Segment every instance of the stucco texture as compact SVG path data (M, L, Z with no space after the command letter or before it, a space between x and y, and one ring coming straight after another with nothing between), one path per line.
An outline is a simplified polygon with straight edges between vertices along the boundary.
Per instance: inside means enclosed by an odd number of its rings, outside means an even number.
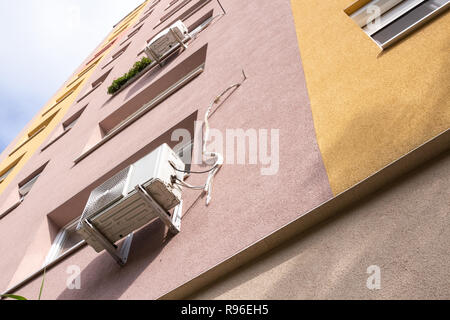
M450 235L450 212L449 208L450 188L448 177L450 173L450 153L447 152L440 157L417 169L398 181L323 223L270 252L197 293L192 299L450 299L450 253L448 242ZM369 266L380 266L381 283L380 290L369 290L366 285L370 274L366 272Z
M334 194L339 194L450 127L450 67L450 11L445 12L389 49L383 52L344 11L353 1L349 0L319 1L291 0L303 66L305 71L318 142Z

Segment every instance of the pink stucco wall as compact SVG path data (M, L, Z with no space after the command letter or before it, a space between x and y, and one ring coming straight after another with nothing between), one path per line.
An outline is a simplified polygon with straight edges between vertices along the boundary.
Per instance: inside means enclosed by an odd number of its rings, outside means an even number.
M292 15L289 1L221 0L228 14L218 19L189 45L188 49L159 70L150 72L115 97L107 96L106 87L116 78L127 72L148 40L174 19L198 2L194 0L154 30L170 1L164 0L157 5L140 30L131 38L129 47L119 58L104 69L98 67L91 79L96 80L113 67L104 84L71 108L65 120L87 105L85 110L74 128L44 151L36 154L6 191L0 197L0 202L5 201L16 183L48 161L45 170L22 205L0 221L0 290L4 290L40 267L58 228L80 215L91 190L117 172L168 140L173 129L182 127L193 131L193 120L201 120L211 100L228 86L241 80L243 68L249 78L211 118L211 126L225 133L226 129L280 129L280 165L278 175L261 176L261 165L225 165L215 179L212 204L206 208L203 198L197 202L198 192L186 191L182 232L175 237L167 237L165 227L157 221L136 233L127 265L121 269L107 253L97 254L89 247L83 248L48 271L44 295L45 299L154 299L173 289L326 200L330 199L332 195L317 143ZM134 107L146 100L149 87L207 44L204 72L184 87L80 162L74 162L82 153L89 141L97 141L101 135L99 123L121 113L121 107L137 101ZM67 269L71 264L81 267L82 290L66 289ZM189 26L214 8L214 16L222 11L216 1L211 1L184 22ZM39 282L39 278L20 290L21 294L33 297ZM120 50L123 37L115 43L111 56ZM204 178L190 177L188 183L201 184Z

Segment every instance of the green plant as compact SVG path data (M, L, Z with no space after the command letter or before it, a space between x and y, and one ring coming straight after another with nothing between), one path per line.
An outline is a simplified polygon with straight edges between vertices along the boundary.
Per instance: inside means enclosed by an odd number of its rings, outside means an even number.
M24 297L16 295L11 295L7 294L5 295L0 296L3 298L7 298L17 300L29 300Z
M114 80L110 86L108 88L108 94L113 94L120 90L125 84L141 72L148 66L152 63L152 60L146 57L144 57L139 61L137 61L129 71L129 72L118 78Z
M28 299L22 296L9 294L5 294L5 295L0 296L0 298L8 298L10 299L23 301L24 300L28 300ZM41 284L39 293L38 300L41 300L41 298L43 290L45 280L46 270L47 269L44 269L43 276Z

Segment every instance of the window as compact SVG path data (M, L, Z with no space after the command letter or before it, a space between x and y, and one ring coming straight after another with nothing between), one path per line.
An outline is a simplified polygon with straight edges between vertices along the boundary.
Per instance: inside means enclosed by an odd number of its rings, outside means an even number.
M154 1L153 4L143 13L145 14L149 12L157 6L160 2L160 0L156 0L158 1Z
M92 87L94 88L100 85L106 80L113 68L112 68L105 72L105 73L92 83Z
M14 168L14 166L12 166L12 167L8 169L4 172L1 174L0 175L0 184L5 180Z
M130 44L130 43L124 47L114 54L113 54L111 58L111 59L101 68L104 69L119 58L128 48Z
M130 46L128 45L126 46L113 55L112 58L114 60L121 56L128 48Z
M0 205L0 219L4 218L5 216L9 214L14 210L21 204L23 200L17 192L18 188L17 185L13 194L8 195ZM0 185L7 179L26 153L24 153L14 161L14 162L10 164L4 169L0 171Z
M76 85L62 95L62 96L57 99L55 103L42 114L43 117L53 110L65 100L75 92L77 88L81 85L82 81L81 79Z
M130 99L117 110L106 116L100 123L101 128L107 135L121 127L133 119L139 118L142 112L147 112L173 94L189 83L204 71L207 52L207 45L203 46L161 77L152 83L137 95ZM142 101L148 101L143 106Z
M174 23L179 20L184 21L188 19L212 1L213 0L200 0L171 21L166 27L168 27ZM158 28L161 24L165 22L168 18L160 22L154 29Z
M48 163L47 161L42 167L37 170L31 175L26 179L23 181L18 185L19 189L19 195L22 202L28 194L29 194L32 189L34 185L38 180Z
M137 26L138 25L149 17L153 12L154 11L151 11L147 13L136 23L137 24L133 27L136 28Z
M23 199L29 194L29 193L36 182L39 178L42 172L41 170L40 172L34 175L26 182L21 185L19 185L19 194L22 200Z
M84 99L93 92L99 87L100 87L107 78L111 72L113 68L111 68L100 77L91 84L91 89L89 90L78 99L77 102L78 103Z
M143 25L142 23L141 25L134 30L134 31L129 34L128 35L126 39L120 43L120 47L121 46L129 40L140 31Z
M191 38L193 39L202 31L213 21L215 17L213 18L214 8L207 13L188 27L188 31ZM198 8L194 7L192 11L188 10L188 12L184 13L180 16L171 24L166 27L165 29L169 28L175 22L179 20L184 21L192 15L196 13ZM158 35L154 35L146 41L147 45ZM139 57L145 53L145 48L140 51L137 55Z
M101 57L98 59L90 65L83 70L83 71L79 73L77 77L80 78L92 69L98 64L102 57Z
M129 27L130 23L127 24L123 26L113 33L113 35L108 39L109 43L110 44L115 42L116 38ZM112 41L113 39L114 41Z
M79 83L69 90L56 100L56 103L59 103L63 101L69 96L80 86L81 82L79 82Z
M179 1L180 0L173 0L169 2L168 6L164 9L165 11L172 7L173 5Z
M102 56L90 65L87 67L81 72L77 75L77 78L67 85L67 88L71 87L75 82L76 82L83 76L97 65L102 58L104 56ZM79 83L81 83L82 80L81 79Z
M180 10L192 1L193 0L184 0L175 7L170 11L168 13L161 17L160 22L161 23L165 22L167 20L177 12ZM155 27L155 28L159 26L159 25Z
M80 86L81 82L81 81L79 82L72 88L68 91L63 94L62 96L57 99L56 98L56 103L60 103L65 100L66 100L68 96L69 96Z
M450 0L374 0L370 1L364 0L360 0L345 10L345 11L376 43L383 49L388 47L416 29L437 15L443 12L450 7Z
M8 164L5 168L0 170L0 185L3 181L4 182L14 169L21 160L25 154L24 152L21 156L16 159L11 163Z
M210 26L216 17L220 16L221 15L215 16L213 16L214 10L215 9L212 9L189 27L189 34L191 35L192 39L196 39L201 32Z
M28 138L30 139L37 135L38 134L45 129L50 122L54 117L57 114L55 114L51 117L50 117L44 122L39 125L28 133Z
M85 105L82 109L78 111L67 119L67 120L63 122L62 126L56 130L55 134L50 138L48 143L41 149L41 152L47 149L66 134L73 128L84 111L86 109L87 105Z
M60 111L57 111L54 113L42 122L28 133L29 140L30 139L34 137L46 128L50 123L56 116L59 112Z
M30 141L35 137L45 130L50 123L55 117L58 114L59 110L58 110L44 121L37 126L35 128L28 132L26 139L21 142L9 155L10 156L11 156L19 150Z
M86 65L88 65L95 60L101 55L101 57L103 57L103 53L113 46L117 39L114 39L114 40L110 42L105 46L98 52L97 52L91 60L86 63ZM96 65L98 61L96 61L95 63ZM100 57L99 61L101 59Z
M82 154L73 162L78 163L81 161L125 129L139 119L145 114L157 106L179 90L183 88L203 72L205 67L208 45L206 44L165 74L147 86L137 94L128 100L119 108L105 117L100 121L99 126L95 128ZM152 78L148 77L147 81L151 81L156 78L156 74Z
M84 109L77 114L73 117L64 123L63 122L63 126L64 132L66 132L72 129L75 125L79 119L81 115L84 110Z
M123 23L122 25L128 24L129 22L135 18L136 18L136 16L140 13L137 11L135 12L131 15L129 16L124 20L123 19Z
M73 221L61 229L61 230L56 237L43 265L45 266L49 264L61 256L68 251L76 247L84 241L80 235L76 232L76 227L78 222L78 218Z

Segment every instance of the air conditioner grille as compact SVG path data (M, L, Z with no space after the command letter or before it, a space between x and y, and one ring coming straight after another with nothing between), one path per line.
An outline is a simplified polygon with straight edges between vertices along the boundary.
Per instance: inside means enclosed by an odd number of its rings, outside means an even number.
M98 187L92 192L82 215L82 219L90 218L105 208L118 201L124 197L123 192L125 188L131 167L127 167L127 168L121 171Z

